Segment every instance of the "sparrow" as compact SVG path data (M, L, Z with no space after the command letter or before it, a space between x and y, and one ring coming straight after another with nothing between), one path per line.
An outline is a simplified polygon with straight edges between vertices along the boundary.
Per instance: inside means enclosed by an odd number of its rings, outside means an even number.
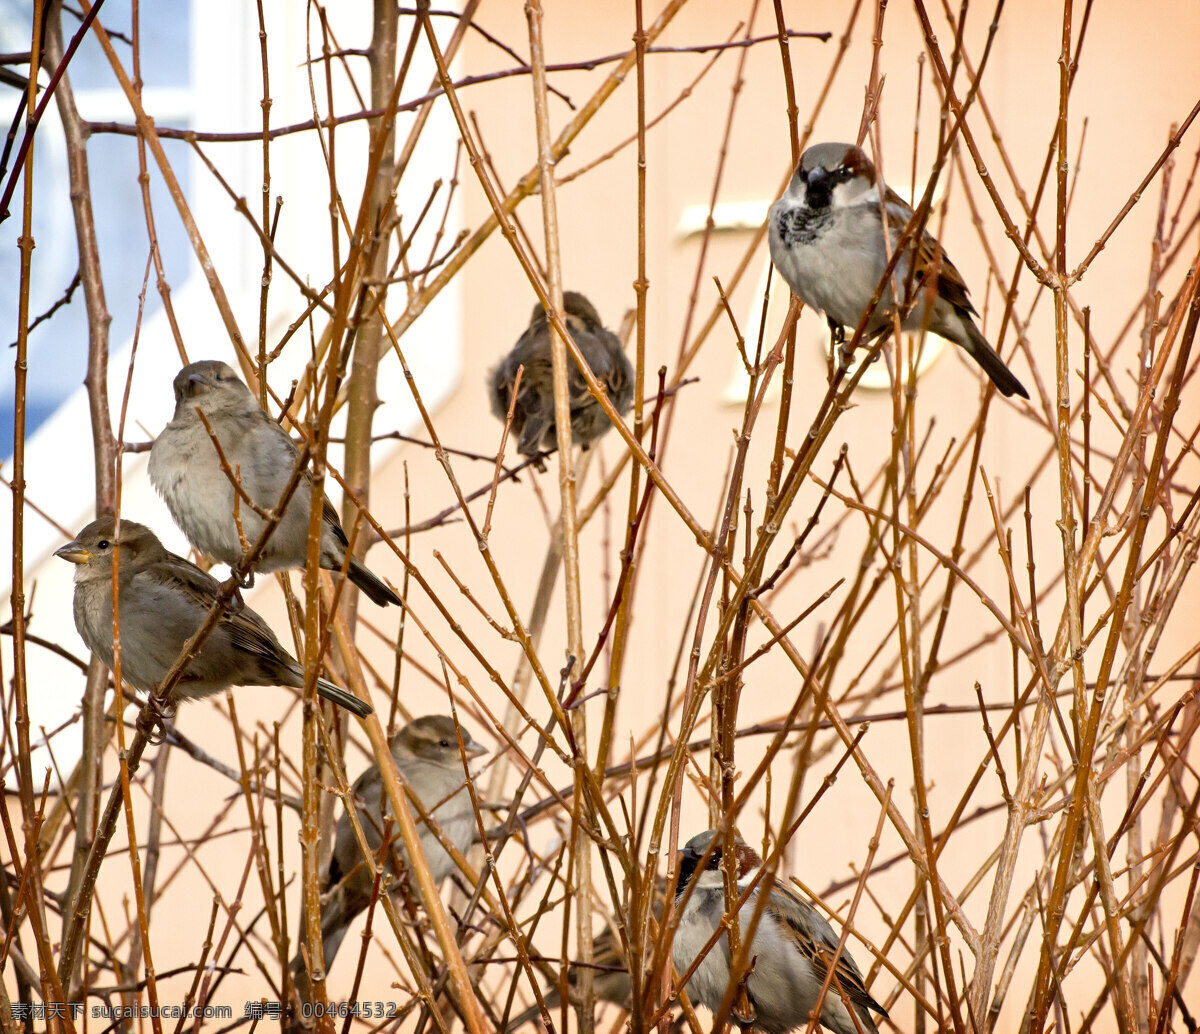
M116 556L122 678L148 696L162 682L188 640L205 621L221 587L214 578L184 558L168 552L149 527L124 519L118 528L112 517L100 517L86 526L75 539L58 549L55 555L75 565L73 608L76 628L89 649L111 669L113 665L113 565ZM202 698L236 685L304 687L304 669L284 648L263 619L244 604L236 610L225 608L195 655L188 662L171 693L169 713L176 701ZM317 693L362 718L372 713L372 707L326 679L317 678Z
M492 410L502 422L507 418L518 368L524 366L513 415L512 430L518 437L518 452L528 458L557 450L550 323L540 302L534 308L528 326L511 351L489 374L489 390ZM605 328L594 306L582 294L568 290L563 299L567 328L596 378L603 384L618 414L625 415L631 408L635 376L615 334ZM585 380L575 362L568 360L568 391L570 400L572 441L586 449L612 426L603 409L590 394Z
M596 1000L607 1002L628 1010L631 1002L632 983L620 936L613 922L608 922L593 941L593 989ZM666 881L660 877L656 882L656 892L651 904L655 922L661 922L666 898ZM510 1021L507 1030L514 1031L540 1016L540 1010L535 1003ZM547 989L543 996L548 1012L561 1004L561 993L557 987ZM571 967L568 971L569 998L573 1000L578 981L578 967Z
M806 149L784 195L771 206L769 217L769 246L773 263L800 302L825 314L837 342L844 340L844 327L856 328L881 279L891 254L914 213L910 206L878 179L874 165L861 148L850 144L822 143ZM914 264L910 302L914 303L902 320L901 327L912 332L927 329L958 344L978 363L1003 395L1029 398L1028 393L979 331L964 279L933 236L923 231L918 242L908 244L864 331L870 337L890 329L897 291L903 292ZM936 266L937 276L931 313L929 307L925 281ZM887 214L888 246L885 250L881 196Z
M753 966L746 981L747 997L756 1014L752 1026L769 1034L782 1034L808 1023L838 943L838 936L816 909L786 886L778 882L772 887L755 933L749 956ZM696 885L679 918L672 949L675 970L682 977L720 924L725 906L721 843L717 831L711 829L692 838L680 852L677 903L690 882ZM866 991L860 971L845 949L838 957L833 979L823 1001L819 1022L838 1034L859 1034L852 1017L848 1013L843 993L853 1009L864 1034L879 1034L870 1011L886 1016L886 1010ZM730 983L730 953L727 935L723 935L697 967L685 987L692 1001L715 1011L722 1001ZM762 865L762 858L739 838L735 838L738 888L744 889ZM754 890L739 911L740 931L748 931L761 889ZM698 867L713 838L719 838L703 869Z
M478 828L466 786L455 721L448 715L427 715L413 720L395 733L389 745L397 767L425 809L461 854L476 840ZM329 969L353 919L370 905L374 875L365 862L348 815L344 811L337 823L331 859L322 882L322 942L325 971ZM358 777L351 790L362 829L371 852L377 856L383 840L385 796L379 766L373 765ZM439 883L458 868L432 832L414 811L420 834L421 846L435 882ZM395 889L396 855L408 862L397 828L393 822L386 870ZM462 726L463 750L468 761L488 753ZM291 964L299 987L307 987L307 976L302 957L298 952Z
M210 360L186 365L174 379L175 414L152 445L148 469L150 480L190 542L199 552L232 566L242 559L243 550L234 515L236 493L197 410L201 410L209 422L232 471L238 476L245 494L265 512L276 507L296 465L300 450L282 428L261 408L256 398L226 363ZM256 571L265 573L290 568L303 568L306 564L311 504L311 477L307 470L255 564ZM332 502L324 498L319 566L331 570L341 570L349 543ZM356 558L349 559L348 578L376 605L400 604L400 597ZM239 499L238 513L247 543L256 542L266 523L244 499Z

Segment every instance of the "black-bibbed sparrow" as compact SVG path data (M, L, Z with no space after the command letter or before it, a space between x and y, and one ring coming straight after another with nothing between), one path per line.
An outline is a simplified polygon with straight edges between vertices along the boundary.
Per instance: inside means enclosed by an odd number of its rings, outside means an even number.
M856 328L882 277L891 253L913 215L912 208L877 178L875 167L861 148L850 144L824 143L806 149L783 197L772 205L769 216L769 244L773 263L796 296L806 305L825 314L837 338L845 327ZM897 293L903 295L913 263L911 306L901 325L905 330L916 331L925 328L960 345L982 368L1003 395L1029 397L1026 390L987 341L972 320L975 314L963 277L927 231L914 246L911 242L896 264L893 275L864 331L869 336L889 330ZM937 269L936 294L929 313L925 280L935 265ZM886 212L889 247L885 248L880 192Z
M808 1023L838 943L838 936L814 907L781 883L774 884L755 932L749 955L754 965L745 985L749 1001L755 1011L754 1027L769 1034L782 1034ZM690 839L680 853L677 900L681 899L688 882L696 885L679 919L672 950L675 969L682 977L720 924L725 907L721 844L719 838L704 868L697 871L700 861L718 832L709 830ZM864 1034L879 1034L871 1013L887 1014L866 990L859 969L845 949L837 959L833 979L822 1004L819 1022L839 1034L859 1034L842 996L849 1000ZM731 960L727 935L723 935L695 969L685 988L693 1001L716 1011L729 988ZM762 864L762 859L738 837L736 862L738 887L744 890ZM748 931L760 890L754 890L739 911L739 924L743 935Z
M283 429L262 410L253 394L226 363L211 360L193 363L181 370L174 380L176 406L173 418L153 443L148 468L150 479L183 532L198 551L231 566L241 559L243 551L234 514L236 494L196 408L203 411L246 495L265 512L275 508L295 468L299 450ZM312 480L306 471L255 565L256 573L306 566ZM340 571L345 559L348 542L333 504L326 498L323 503L320 567ZM348 578L377 605L400 604L398 595L354 557L349 562ZM247 541L254 544L266 522L242 499L237 512Z
M478 829L466 787L454 719L445 715L429 715L417 718L396 732L389 746L398 768L415 794L446 837L461 852L465 852L477 837ZM370 905L374 877L365 863L349 817L344 811L338 821L329 868L323 881L322 940L325 969L329 969L352 920ZM377 856L383 841L385 796L379 766L373 765L355 780L352 790L362 831L372 852ZM439 883L457 869L452 858L415 812L421 845L434 880ZM408 860L394 823L386 869L395 880L395 856ZM462 727L463 744L467 760L488 752ZM298 953L291 962L298 981L305 974L302 956Z
M113 564L118 549L118 600L123 679L148 695L163 681L185 644L206 619L221 587L214 578L187 560L167 551L151 530L133 521L121 520L119 534L112 517L101 517L87 525L76 538L56 551L56 555L76 565L73 607L76 627L88 648L108 666L113 667ZM283 647L262 618L247 606L235 610L224 609L214 628L188 663L171 694L171 701L202 698L234 686L281 686L303 688L304 669ZM317 679L318 694L363 718L372 713L372 707L327 680Z
M513 431L518 437L518 452L526 457L557 450L550 323L540 302L534 308L528 326L511 351L489 375L489 394L493 411L500 420L507 419L518 367L524 367L513 416ZM588 299L578 292L567 291L563 300L567 327L596 378L605 386L609 397L619 414L623 415L631 409L635 373L615 334L604 327L598 314ZM568 356L568 384L573 442L585 448L611 428L608 417L589 392L585 380L575 362Z

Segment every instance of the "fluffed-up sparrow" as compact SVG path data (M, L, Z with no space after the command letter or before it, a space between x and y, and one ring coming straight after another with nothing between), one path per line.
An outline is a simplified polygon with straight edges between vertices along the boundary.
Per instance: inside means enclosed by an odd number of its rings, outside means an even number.
M540 302L534 308L528 326L509 354L490 372L488 384L492 410L501 421L507 419L518 367L524 367L514 409L512 429L518 439L518 452L526 457L557 450L550 323ZM605 328L594 306L580 292L566 291L563 301L567 327L596 378L606 387L609 398L620 415L627 413L633 401L634 371L615 334ZM572 358L568 354L568 388L570 404L572 441L585 449L613 426L602 408L590 394L585 379Z

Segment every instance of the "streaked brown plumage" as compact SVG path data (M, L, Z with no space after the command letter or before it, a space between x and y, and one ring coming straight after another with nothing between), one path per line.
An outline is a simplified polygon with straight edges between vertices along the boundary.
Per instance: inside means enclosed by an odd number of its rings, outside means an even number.
M511 351L489 375L489 394L493 411L500 420L506 420L518 368L524 366L514 412L512 429L518 440L517 451L526 457L557 450L550 324L540 303L535 306L528 326ZM604 327L593 305L579 292L567 291L564 295L564 310L569 331L597 379L605 386L611 403L621 415L627 413L633 401L634 372L615 335ZM612 426L605 412L588 391L587 384L574 360L568 356L572 441L586 449Z
M768 220L770 254L776 269L803 303L825 314L836 341L859 323L914 212L894 191L879 182L875 166L860 147L844 143L821 143L807 148L783 196L772 205ZM928 329L959 345L983 370L1003 395L1029 398L1027 391L973 322L977 313L969 298L966 283L937 240L927 230L904 248L880 299L868 319L865 333L870 337L890 331L898 296L905 311L902 328L916 333ZM905 298L900 286L911 284L911 295ZM881 208L887 212L887 224L882 219Z

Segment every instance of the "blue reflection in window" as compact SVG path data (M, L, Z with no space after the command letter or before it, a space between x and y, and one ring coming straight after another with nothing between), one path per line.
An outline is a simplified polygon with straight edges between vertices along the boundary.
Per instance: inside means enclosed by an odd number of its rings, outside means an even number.
M138 177L136 137L95 133L88 142L91 193L107 306L112 319L109 332L110 350L117 350L132 337L150 249ZM29 308L31 321L61 298L79 268L65 146L53 99L38 129L34 151L33 270ZM172 0L168 3L140 4L141 67L146 108L162 125L190 126L191 50L191 0ZM31 435L83 381L87 362L87 319L81 286L66 305L29 333L26 435ZM134 119L108 61L94 35L88 34L68 67L80 114L90 120L132 123ZM184 230L151 155L147 154L151 198L165 274L175 292L197 267ZM0 227L0 294L0 350L15 342L17 330L22 184L18 183L7 219ZM32 0L0 0L0 52L19 52L30 47ZM14 395L13 352L0 359L0 459L11 456L13 445ZM191 155L183 141L163 140L164 149L186 196L191 188ZM130 0L107 0L99 16L106 29L131 35ZM0 84L0 135L8 129L19 99L18 90ZM148 285L143 325L161 306L152 268ZM113 45L127 72L132 73L132 47L113 36ZM79 19L63 12L64 46L79 27ZM90 428L81 428L81 445L90 449ZM27 66L9 66L26 76Z

